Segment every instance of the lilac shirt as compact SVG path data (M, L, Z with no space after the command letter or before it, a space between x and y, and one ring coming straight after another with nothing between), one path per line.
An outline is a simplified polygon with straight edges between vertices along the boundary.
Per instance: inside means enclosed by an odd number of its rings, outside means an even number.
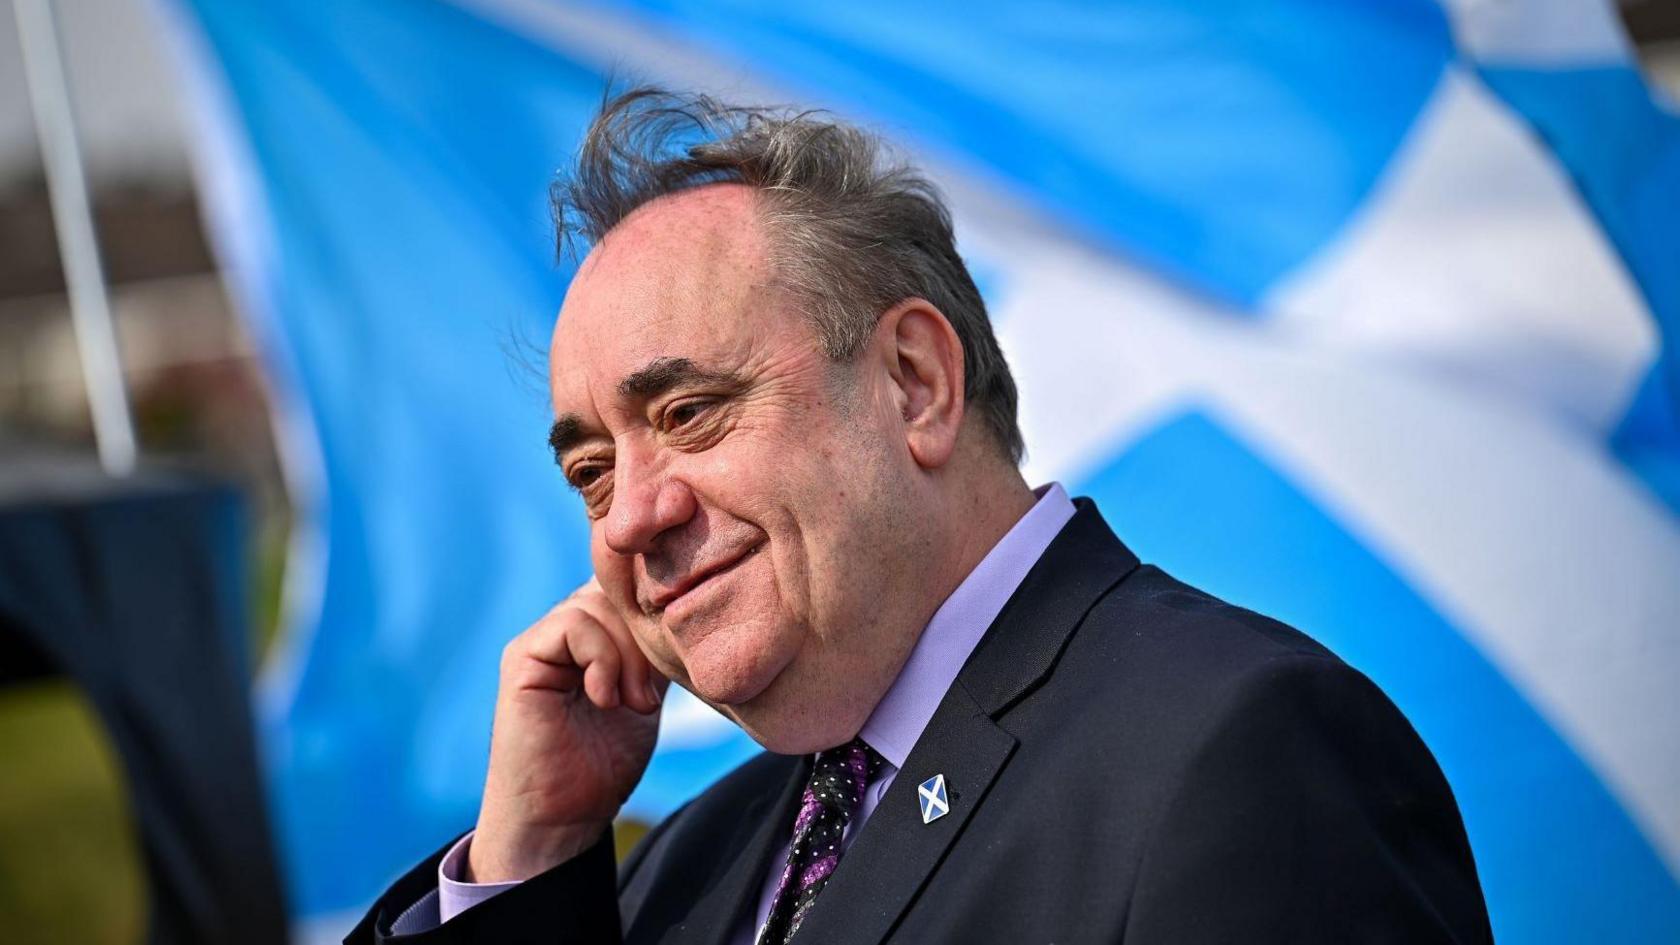
M940 607L922 633L895 682L866 721L858 735L884 758L886 763L868 789L841 842L844 851L880 801L975 646L1038 559L1076 510L1058 482L1035 490L1040 499L993 548ZM471 884L460 881L471 836L469 832L446 855L439 864L439 887L404 912L393 924L393 932L406 935L425 931L518 883ZM761 888L753 925L740 927L732 937L732 945L750 945L768 915L782 864L791 843L791 836L775 858Z

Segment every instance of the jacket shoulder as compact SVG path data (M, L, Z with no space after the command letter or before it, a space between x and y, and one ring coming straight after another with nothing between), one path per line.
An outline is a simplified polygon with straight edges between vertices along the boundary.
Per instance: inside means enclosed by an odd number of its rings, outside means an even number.
M1274 663L1304 660L1327 671L1352 671L1335 653L1309 635L1282 622L1228 602L1182 582L1153 565L1143 565L1111 589L1091 610L1074 637L1069 653L1085 657L1069 665L1075 675L1101 657L1109 657L1128 679L1142 673L1174 685L1179 701L1208 698L1254 674L1269 672Z
M1143 564L1126 580L1116 585L1092 613L1095 623L1124 621L1137 630L1152 631L1164 641L1171 635L1194 631L1197 635L1174 640L1194 647L1200 645L1228 647L1263 659L1290 654L1336 658L1326 647L1303 632L1280 621L1229 602L1176 579L1155 565Z
M1381 691L1322 644L1284 623L1227 602L1177 580L1155 566L1142 565L1108 591L1084 616L1044 685L999 721L1005 728L1052 755L1089 752L1098 745L1127 791L1168 790L1209 732L1225 725L1236 715L1254 710L1255 693L1315 688L1318 680L1331 680L1332 698L1379 704L1392 720L1383 736L1414 742L1417 736ZM1107 770L1109 764L1085 764L1086 772Z
M1492 941L1473 856L1450 786L1430 752L1402 712L1375 683L1305 633L1176 581L1157 568L1143 567L1096 608L1081 633L1087 645L1128 665L1108 689L1108 700L1124 699L1128 718L1160 722L1136 725L1124 770L1145 771L1152 790L1135 798L1147 820L1127 927L1127 939L1184 942L1237 940L1269 927L1279 940L1358 939L1376 929L1403 930L1408 941ZM1220 909L1205 909L1208 888L1227 892Z

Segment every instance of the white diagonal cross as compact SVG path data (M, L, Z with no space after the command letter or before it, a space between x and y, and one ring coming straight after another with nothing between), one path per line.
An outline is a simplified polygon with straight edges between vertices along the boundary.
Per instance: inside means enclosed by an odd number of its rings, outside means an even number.
M947 800L943 775L939 774L918 786L924 824L930 823L949 812L949 805Z

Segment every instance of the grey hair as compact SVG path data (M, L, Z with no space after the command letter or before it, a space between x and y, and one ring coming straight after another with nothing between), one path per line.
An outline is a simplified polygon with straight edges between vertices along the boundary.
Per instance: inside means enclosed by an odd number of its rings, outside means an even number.
M812 111L727 105L709 97L641 86L606 100L585 135L573 174L556 182L550 191L560 255L573 251L578 237L592 244L642 205L662 196L711 183L734 182L755 187L769 240L772 272L804 305L827 357L847 361L861 351L883 312L907 298L923 298L945 315L961 342L965 362L964 395L1008 458L1018 465L1025 450L1017 419L1017 388L990 326L985 304L955 246L950 214L934 185L872 134Z

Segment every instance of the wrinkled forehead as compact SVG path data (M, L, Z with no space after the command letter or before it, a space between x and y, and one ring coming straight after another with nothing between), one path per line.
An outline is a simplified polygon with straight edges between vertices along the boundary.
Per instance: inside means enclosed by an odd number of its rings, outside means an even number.
M765 298L771 293L767 258L751 189L737 184L717 184L658 199L636 210L595 245L575 275L557 321L550 352L550 383L556 412L589 415L607 407L601 400L628 375L653 359L679 357L704 362L740 357L767 325L761 321Z

